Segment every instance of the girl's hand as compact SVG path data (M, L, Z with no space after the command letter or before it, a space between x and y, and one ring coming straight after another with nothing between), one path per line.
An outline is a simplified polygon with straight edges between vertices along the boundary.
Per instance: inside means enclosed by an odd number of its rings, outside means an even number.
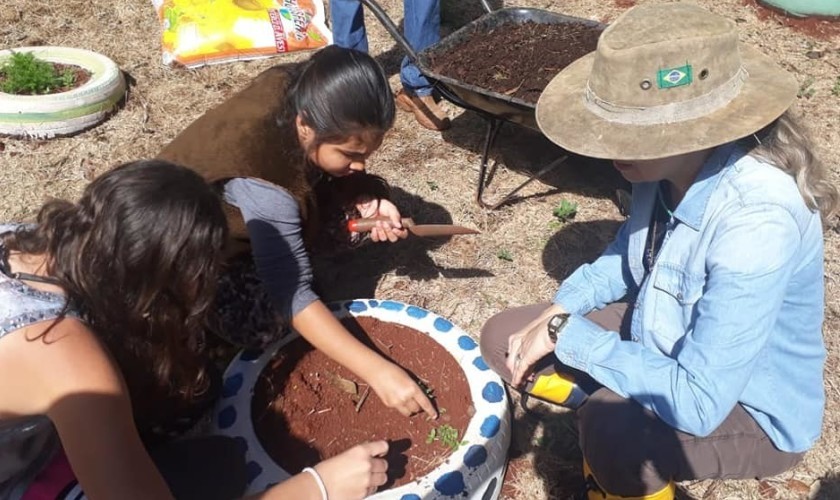
M330 499L360 499L372 494L383 484L387 481L388 462L382 458L388 451L388 443L384 441L375 441L358 445L336 456L319 463L314 468L323 481Z
M554 345L549 338L547 326L550 318L559 311L556 306L551 306L535 320L518 332L510 336L508 340L508 355L505 363L511 374L511 385L518 388L531 373L534 365L541 359L554 351Z
M401 214L395 205L387 199L373 199L355 205L363 218L381 216L390 218L389 222L378 221L376 226L370 232L371 238L374 242L385 241L395 242L401 239L405 239L409 232L401 225Z
M396 409L403 415L407 417L423 411L433 418L437 418L438 414L425 392L413 381L403 369L396 365L386 361L383 368L376 370L373 379L368 381L373 389L387 407Z

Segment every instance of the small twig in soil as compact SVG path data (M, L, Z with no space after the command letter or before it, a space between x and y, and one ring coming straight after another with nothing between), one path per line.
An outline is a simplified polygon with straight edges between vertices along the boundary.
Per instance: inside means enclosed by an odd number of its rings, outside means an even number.
M521 88L525 81L525 79L523 79L520 83L519 85L503 92L506 95L511 95L518 91Z
M374 342L375 342L387 350L388 354L390 354L393 347L393 344L386 344L380 340L375 338L373 338Z
M369 386L365 388L365 389L355 407L355 411L358 413L359 412L361 407L367 398L368 394L369 394L370 386Z
M331 411L333 409L331 408L327 408L322 410L317 411L317 414L320 414Z
M408 458L424 463L427 471L435 468L446 460L442 454L436 453L431 457L431 460L427 460L413 455L409 455ZM425 471L422 470L418 472L424 473Z

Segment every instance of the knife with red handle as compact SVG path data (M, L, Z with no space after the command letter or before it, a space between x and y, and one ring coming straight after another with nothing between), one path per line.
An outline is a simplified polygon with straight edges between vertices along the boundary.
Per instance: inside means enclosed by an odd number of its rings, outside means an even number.
M410 218L401 218L402 226L414 235L423 237L444 236L471 234L478 234L480 231L466 227L448 224L417 224ZM354 219L348 220L347 227L350 232L368 232L375 228L377 221L390 222L389 218L381 216L369 218Z

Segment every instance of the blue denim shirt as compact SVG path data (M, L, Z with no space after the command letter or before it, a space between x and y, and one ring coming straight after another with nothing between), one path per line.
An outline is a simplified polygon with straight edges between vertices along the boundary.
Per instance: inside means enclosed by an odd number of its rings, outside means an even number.
M622 396L632 398L677 429L698 436L708 435L721 424L737 403L744 406L780 451L799 452L811 448L820 433L825 401L822 372L826 354L822 336L824 308L823 241L820 216L807 208L791 175L750 156L731 143L716 149L674 212L656 262L646 278L642 262L648 227L657 194L657 183L634 184L631 215L619 231L615 240L595 262L579 267L560 287L553 301L573 314L558 338L555 353L561 362L590 374L597 381ZM632 341L622 341L616 333L604 330L581 315L627 296L636 298L631 326Z

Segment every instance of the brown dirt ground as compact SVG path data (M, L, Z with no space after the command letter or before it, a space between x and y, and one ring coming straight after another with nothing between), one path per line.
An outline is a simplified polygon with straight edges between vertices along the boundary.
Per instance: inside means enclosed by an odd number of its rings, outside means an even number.
M524 199L491 212L480 208L472 201L484 128L480 118L449 105L454 127L442 134L425 131L403 112L368 168L388 178L397 188L397 201L404 211L420 221L452 221L482 229L482 235L441 242L414 240L360 251L354 266L327 275L351 284L327 296L378 296L420 305L451 319L475 336L486 319L505 308L549 299L562 278L581 263L596 257L622 219L613 198L621 179L603 163L575 160L524 191ZM245 84L263 68L301 55L188 70L161 67L158 22L149 1L66 0L59 2L4 0L0 6L0 48L42 44L78 46L101 52L114 59L131 78L131 90L124 108L106 123L74 137L38 142L0 138L0 220L17 220L29 217L46 197L76 197L88 180L118 163L153 155L189 122ZM840 180L840 132L838 82L840 75L840 37L819 38L762 13L742 0L697 0L699 4L737 21L743 40L772 55L802 83L798 105L817 142L818 153L831 168L834 181ZM701 481L681 484L684 499L791 498L840 498L840 250L840 229L834 220L826 235L826 308L825 337L828 348L825 388L829 399L822 438L798 468L762 484L755 481ZM571 417L530 403L532 412L517 410L514 449L520 463L505 490L507 499L567 498L578 483L579 459ZM503 128L494 157L505 165L494 179L489 197L514 184L558 154L541 136L510 126ZM510 1L506 4L542 8L609 23L634 1L534 0ZM367 17L372 52L383 63L396 89L400 49L371 16ZM478 1L443 0L444 31L449 32L481 13ZM552 209L565 199L577 203L580 211L572 222L560 225L553 222ZM383 6L397 19L401 18L402 1L382 0Z

